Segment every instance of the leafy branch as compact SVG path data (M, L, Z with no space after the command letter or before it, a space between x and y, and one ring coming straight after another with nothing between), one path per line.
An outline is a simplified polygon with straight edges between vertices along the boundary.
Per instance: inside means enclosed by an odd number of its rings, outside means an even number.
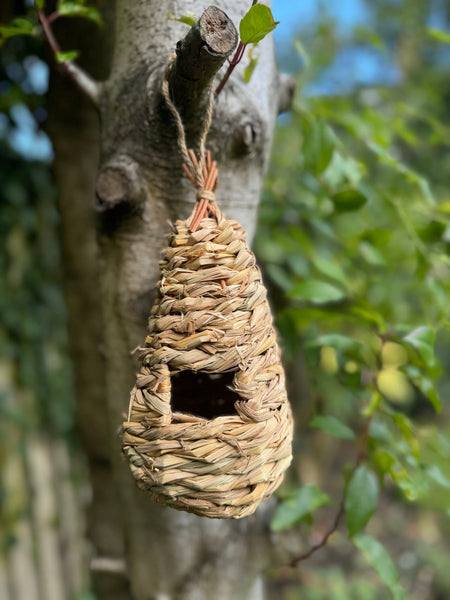
M56 10L48 15L44 14L44 0L35 0L35 6L37 17L42 29L36 26L31 19L23 18L14 19L9 26L0 26L0 44L13 37L24 35L37 37L43 34L53 53L57 62L62 65L64 71L93 102L97 107L99 100L101 86L73 61L79 53L75 51L63 52L52 30L52 24L62 17L82 17L93 21L99 25L103 24L97 8L86 6L85 0L59 0Z
M336 532L346 511L347 486L346 486L342 495L339 506L332 523L330 527L319 542L312 546L305 552L294 558L290 561L289 566L294 567L298 565L301 562L308 559L319 550L327 545L328 541L332 534ZM371 421L371 417L368 417L364 430L362 434L358 452L353 466L350 473L350 479L360 466L366 455Z

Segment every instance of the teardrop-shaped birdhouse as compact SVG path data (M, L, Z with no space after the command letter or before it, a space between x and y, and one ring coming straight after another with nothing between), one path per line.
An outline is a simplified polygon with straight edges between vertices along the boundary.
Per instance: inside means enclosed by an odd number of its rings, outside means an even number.
M254 255L245 241L245 231L237 221L226 219L213 200L218 171L208 152L201 160L189 151L190 167L185 170L197 189L197 203L190 218L176 222L161 263L161 277L157 287L157 298L151 311L145 348L140 349L141 368L131 394L128 417L122 432L123 450L139 487L148 491L155 500L175 508L214 518L239 518L253 513L260 502L268 498L279 485L291 460L292 416L285 388L284 374L265 288Z
M291 460L292 418L286 394L284 376L265 288L253 254L245 241L245 233L238 222L226 219L216 208L214 217L202 219L196 232L189 232L190 221L177 221L162 263L157 299L152 309L146 346L140 353L141 368L131 395L128 419L123 426L123 448L139 487L149 491L157 501L204 516L221 518L251 515L262 500L267 499L278 486Z

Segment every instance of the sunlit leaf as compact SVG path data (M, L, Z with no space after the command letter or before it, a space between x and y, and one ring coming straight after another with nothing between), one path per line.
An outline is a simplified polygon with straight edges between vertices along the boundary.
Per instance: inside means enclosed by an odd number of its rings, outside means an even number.
M361 241L359 245L359 250L361 255L366 262L374 266L385 266L386 262L383 256L379 250L370 243L365 241Z
M445 475L439 467L438 465L434 464L430 465L426 468L427 475L436 483L442 487L447 488L445 489L450 489L450 478Z
M392 593L394 600L402 600L406 599L406 594L399 582L399 576L396 568L389 555L381 543L372 536L361 532L356 535L352 538L353 542L365 556L367 560L375 570Z
M428 182L425 178L404 164L394 156L391 152L375 141L372 140L367 142L367 146L377 155L381 162L389 166L398 173L404 176L407 181L418 186L422 192L424 199L431 205L435 203L435 201Z
M332 256L328 257L324 255L317 254L311 259L316 269L317 269L323 274L337 281L346 287L350 284L341 266L336 262L338 261L332 259Z
M314 173L319 174L325 170L331 161L336 144L334 134L330 127L322 120L318 120L311 123L306 122L302 150L306 167Z
M379 490L378 486L378 482L375 476L365 465L360 465L353 474L347 486L345 500L345 507L348 530L350 536L353 536L361 530L367 523L375 511L377 503Z
M306 67L310 65L311 60L308 53L305 48L304 46L299 39L295 39L294 42L294 47L297 52L302 59Z
M11 21L12 25L21 29L25 31L30 32L33 30L33 23L31 22L27 19L23 18L16 18Z
M346 425L336 418L332 416L316 416L309 422L309 426L326 432L333 436L343 439L351 440L355 439L355 435L353 431Z
M263 4L257 4L252 6L240 22L239 30L242 43L247 44L251 43L255 44L262 40L268 34L275 29L279 22L275 22L271 11L269 7Z
M364 408L363 415L367 417L373 415L378 409L383 399L381 394L376 390L371 393L370 399L366 407ZM371 436L374 428L374 423L372 423L371 430Z
M254 46L249 48L248 55L249 62L245 68L244 73L244 82L247 83L250 81L252 75L257 64L258 58L257 56L254 56L254 52L255 48Z
M58 62L62 63L70 61L75 60L79 54L79 52L75 50L75 51L60 52L56 53L56 58Z
M33 25L30 30L29 26L23 27L16 26L10 25L12 26L0 26L0 44L13 37L24 35L33 35Z
M180 22L185 24L192 27L197 20L196 16L191 12L188 13L179 17L172 17L170 10L167 17L169 21L170 20Z
M434 349L435 343L435 331L433 328L426 326L420 326L404 337L404 340L418 351L427 365L433 367L436 361Z
M315 485L307 485L299 488L280 503L276 510L271 525L271 530L278 532L289 528L303 519L322 506L329 504L330 500L327 494L323 492Z
M412 378L413 383L416 385L430 402L438 414L441 410L441 404L437 390L432 380L427 377L423 375L419 374L418 376Z
M337 333L333 334L325 334L307 342L304 347L310 347L331 346L340 350L347 351L353 351L359 349L361 346L361 344L355 340L347 336L340 334Z
M80 17L88 19L93 21L99 25L103 24L99 11L94 7L87 6L82 2L76 2L72 1L60 0L57 7L58 11L61 16L70 17Z
M290 291L293 287L294 283L292 279L289 275L281 266L274 264L270 264L266 266L266 271L270 279L280 288L286 292Z
M393 412L391 416L394 422L400 431L407 443L411 451L416 458L419 458L420 454L420 447L419 443L415 437L413 431L413 426L410 419L402 413L397 412Z
M439 41L445 43L450 44L450 33L441 30L433 29L428 29L427 31L430 36Z
M341 300L345 297L345 293L339 288L327 282L318 280L310 280L296 285L288 295L293 298L318 304L322 304L330 302L335 302Z

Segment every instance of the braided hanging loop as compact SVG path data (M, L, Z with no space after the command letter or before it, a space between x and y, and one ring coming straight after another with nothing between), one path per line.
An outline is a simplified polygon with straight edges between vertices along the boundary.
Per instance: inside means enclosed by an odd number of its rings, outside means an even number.
M292 458L292 416L286 393L284 375L265 288L254 256L245 240L245 231L237 221L227 219L216 206L214 194L217 180L217 167L207 152L197 155L183 147L184 171L197 190L197 201L190 218L176 222L161 263L161 278L157 285L158 296L152 308L149 320L149 334L139 355L141 367L131 394L128 416L122 430L123 450L139 487L148 491L155 500L175 508L214 518L239 518L252 514L260 502L268 498L279 485Z

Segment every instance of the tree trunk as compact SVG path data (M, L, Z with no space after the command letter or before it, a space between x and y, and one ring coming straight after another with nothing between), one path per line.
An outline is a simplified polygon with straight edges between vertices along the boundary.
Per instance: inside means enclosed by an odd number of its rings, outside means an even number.
M189 29L184 24L168 20L168 10L176 17L191 11L199 17L206 7L202 2L122 0L112 2L98 2L110 36L113 15L115 22L115 44L108 77L103 85L100 105L101 131L93 108L77 94L73 85L56 75L51 84L49 129L55 148L55 176L59 191L70 332L78 394L78 422L90 466L93 491L89 533L99 556L120 561L97 561L97 565L116 565L95 576L96 591L100 600L202 599L260 599L263 595L261 573L268 564L271 550L268 529L270 502L262 506L253 517L238 521L207 519L161 507L136 488L129 469L121 455L118 430L126 411L137 365L129 352L145 340L147 318L154 296L160 253L170 229L167 221L188 216L195 197L182 173L175 129L161 97L161 83L167 58ZM242 68L238 68L215 103L213 122L207 144L219 166L218 203L227 216L240 220L252 238L256 222L256 212L281 94L270 38L260 44L258 65L249 84L242 83ZM89 55L84 65L97 78L108 73L110 41L82 25L77 47ZM196 143L202 111L202 90L192 91L193 82L186 78L186 94L181 93L183 74L174 95L184 118L190 144ZM216 2L237 25L249 6L237 1ZM99 214L96 239L94 212L96 186Z

